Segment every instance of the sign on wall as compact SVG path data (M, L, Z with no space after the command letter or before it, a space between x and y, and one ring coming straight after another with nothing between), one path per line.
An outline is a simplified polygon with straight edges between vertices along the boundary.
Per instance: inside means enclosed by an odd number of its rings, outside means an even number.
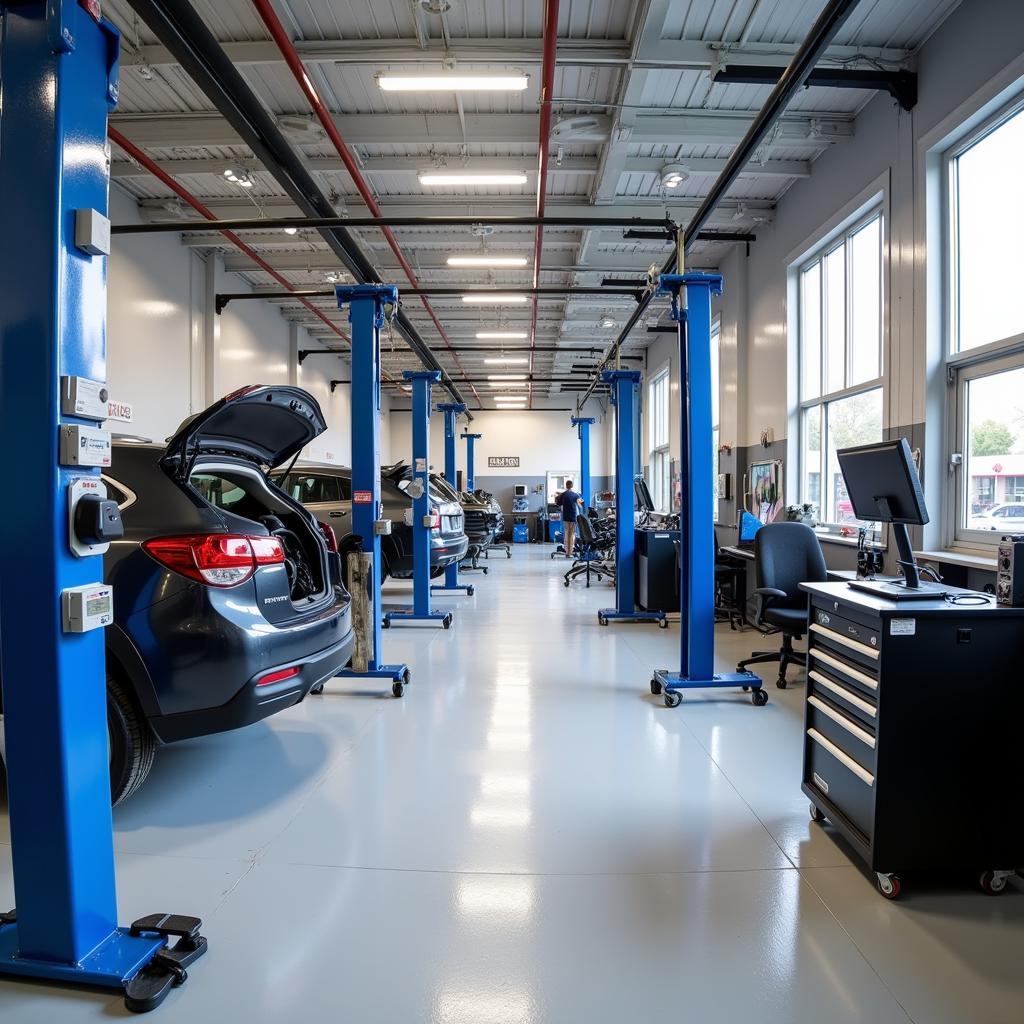
M519 457L494 457L492 456L488 458L488 468L520 468L520 461Z

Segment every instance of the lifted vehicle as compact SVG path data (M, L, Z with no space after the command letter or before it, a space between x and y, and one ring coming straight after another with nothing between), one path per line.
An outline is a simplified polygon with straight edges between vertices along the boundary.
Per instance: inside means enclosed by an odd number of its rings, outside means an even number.
M104 557L105 578L114 591L114 622L106 630L108 732L112 799L115 805L136 791L149 774L159 744L224 731L256 722L303 700L311 689L337 674L350 660L354 640L349 595L342 584L341 565L334 534L267 478L267 470L285 464L327 427L318 403L307 393L295 387L252 386L233 393L186 422L165 446L115 439L112 468L103 475L109 494L120 506L125 532Z

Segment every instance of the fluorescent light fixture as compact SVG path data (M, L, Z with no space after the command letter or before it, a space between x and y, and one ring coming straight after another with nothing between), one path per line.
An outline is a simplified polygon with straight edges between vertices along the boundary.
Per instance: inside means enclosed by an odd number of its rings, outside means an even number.
M498 91L511 92L525 90L528 84L528 76L519 73L505 74L462 74L458 73L415 75L386 73L377 76L377 84L382 91L391 92L452 91Z
M454 171L423 171L418 175L420 184L424 186L449 186L470 185L483 186L506 185L524 185L527 181L527 175L521 171L492 172Z
M511 373L513 374L488 374L488 381L524 381L528 378L526 374Z
M296 227L285 227L283 229L284 233L288 235L293 236L297 234L298 228Z
M506 357L487 358L483 359L485 364L504 364L508 365L512 364L523 365L528 363L528 359L524 357Z
M528 302L528 296L524 294L482 293L462 295L464 304L489 305L524 304Z
M527 256L493 256L486 253L474 256L449 256L446 262L448 266L455 267L516 268L525 267L528 262Z
M504 340L523 339L527 338L528 333L524 331L480 331L475 334L476 339L487 339Z

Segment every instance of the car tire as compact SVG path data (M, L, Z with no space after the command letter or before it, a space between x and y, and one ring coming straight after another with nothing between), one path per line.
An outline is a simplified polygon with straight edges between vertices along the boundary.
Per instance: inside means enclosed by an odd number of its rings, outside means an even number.
M117 675L107 671L107 714L111 794L112 806L116 806L136 792L146 779L154 763L157 740Z

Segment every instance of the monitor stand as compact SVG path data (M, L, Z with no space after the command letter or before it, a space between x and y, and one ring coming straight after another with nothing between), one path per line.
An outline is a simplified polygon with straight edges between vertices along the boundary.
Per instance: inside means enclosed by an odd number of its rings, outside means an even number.
M899 564L903 567L905 575L903 581L861 580L850 581L849 587L887 600L900 601L941 600L949 593L948 589L939 584L921 582L918 568L915 561L907 527L904 523L891 523L896 542L899 559Z

